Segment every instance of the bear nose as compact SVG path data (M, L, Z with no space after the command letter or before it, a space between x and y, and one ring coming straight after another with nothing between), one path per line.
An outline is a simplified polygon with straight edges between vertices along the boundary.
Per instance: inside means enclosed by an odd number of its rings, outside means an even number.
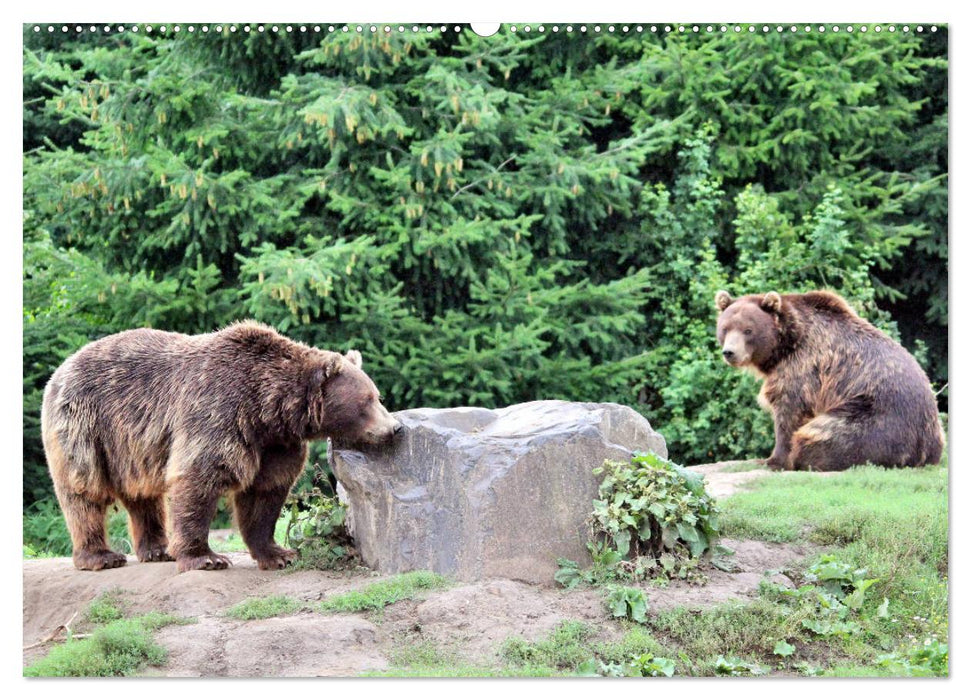
M723 357L727 360L729 360L733 359L735 355L734 351L727 349L726 349L722 351L722 353Z

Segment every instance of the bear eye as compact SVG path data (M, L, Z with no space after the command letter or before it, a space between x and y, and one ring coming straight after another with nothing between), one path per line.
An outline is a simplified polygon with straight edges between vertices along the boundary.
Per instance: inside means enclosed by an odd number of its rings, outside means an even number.
M752 329L747 329L749 328L743 330L743 332L745 336L751 336L753 332Z

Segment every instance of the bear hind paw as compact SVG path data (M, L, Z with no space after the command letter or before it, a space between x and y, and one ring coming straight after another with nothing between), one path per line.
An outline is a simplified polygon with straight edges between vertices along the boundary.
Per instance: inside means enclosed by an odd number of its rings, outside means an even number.
M196 556L186 556L177 558L178 572L182 573L193 570L219 570L228 568L232 562L228 557L209 551L209 552Z
M271 549L258 555L252 555L257 562L259 569L264 570L275 570L282 569L291 564L297 559L297 552L291 549L287 549L274 545Z
M166 562L175 561L175 558L168 553L165 545L154 545L143 549L139 549L137 553L138 560L141 562Z

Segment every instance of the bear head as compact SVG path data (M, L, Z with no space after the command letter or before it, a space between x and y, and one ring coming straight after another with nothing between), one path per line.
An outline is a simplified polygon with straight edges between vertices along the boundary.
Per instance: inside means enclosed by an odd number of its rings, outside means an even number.
M402 428L402 424L393 417L382 404L380 394L372 379L362 370L362 358L360 352L352 350L343 356L333 353L326 353L324 360L310 369L308 384L308 430L307 439L333 438L343 444L358 446L387 444Z
M724 361L734 367L749 368L760 371L767 365L779 346L781 337L780 322L782 311L782 297L776 292L745 296L735 300L725 291L719 291L714 300L720 313L717 322L717 338Z

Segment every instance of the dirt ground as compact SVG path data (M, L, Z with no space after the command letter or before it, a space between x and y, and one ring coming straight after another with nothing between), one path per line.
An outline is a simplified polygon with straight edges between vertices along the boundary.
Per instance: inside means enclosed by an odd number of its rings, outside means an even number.
M500 647L511 636L537 641L564 620L579 620L595 624L604 640L620 638L623 629L604 612L600 592L531 585L507 579L463 583L427 594L423 599L401 601L376 614L326 614L305 612L264 620L240 621L224 616L225 609L248 598L282 594L308 603L383 579L367 571L338 573L317 571L261 572L247 554L232 554L233 566L224 571L176 573L175 563L140 563L131 556L125 567L98 572L76 571L68 558L29 560L23 562L23 663L27 665L46 653L52 643L34 646L105 591L120 588L129 614L160 611L196 619L191 625L166 627L156 632L156 640L170 651L164 667L147 669L143 675L178 677L287 677L348 676L389 667L394 651L408 643L431 642L463 663L487 665L497 660ZM728 600L752 597L767 570L783 568L809 553L803 547L724 539L723 544L735 551L733 573L708 567L705 586L674 582L663 588L645 586L652 609L678 606L703 607ZM724 464L697 468L705 474L710 493L722 498L765 472L761 470L733 473L720 472Z

